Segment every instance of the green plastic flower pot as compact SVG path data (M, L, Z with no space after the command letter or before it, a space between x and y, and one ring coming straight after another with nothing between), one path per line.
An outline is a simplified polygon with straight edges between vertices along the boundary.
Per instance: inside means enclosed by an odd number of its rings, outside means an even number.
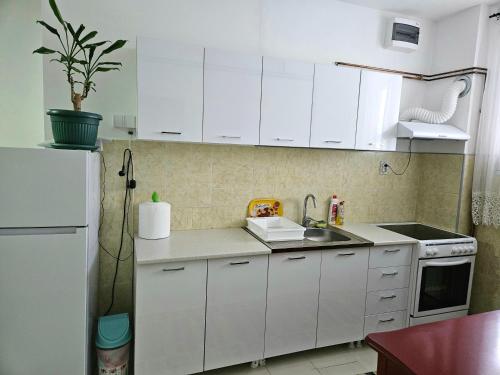
M94 146L96 143L99 123L102 119L101 115L94 113L69 110L51 109L46 113L51 117L52 130L55 144Z

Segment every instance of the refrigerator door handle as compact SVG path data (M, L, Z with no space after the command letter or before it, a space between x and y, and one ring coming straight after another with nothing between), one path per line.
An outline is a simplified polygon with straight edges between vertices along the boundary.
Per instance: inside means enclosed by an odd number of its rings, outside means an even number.
M43 235L66 234L75 234L77 231L77 227L49 227L45 228L0 228L0 236L13 236L34 235Z

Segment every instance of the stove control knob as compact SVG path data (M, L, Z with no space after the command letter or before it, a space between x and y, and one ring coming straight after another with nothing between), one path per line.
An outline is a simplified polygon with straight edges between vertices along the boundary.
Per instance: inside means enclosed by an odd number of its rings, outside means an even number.
M433 254L432 250L428 249L427 249L425 253L426 256L432 256Z
M436 249L435 248L432 252L432 255L435 256L438 254L438 250Z

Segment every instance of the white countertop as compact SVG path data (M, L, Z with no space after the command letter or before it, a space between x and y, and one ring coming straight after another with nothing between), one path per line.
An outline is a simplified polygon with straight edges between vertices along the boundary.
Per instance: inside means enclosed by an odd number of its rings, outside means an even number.
M360 224L355 223L351 224L347 223L343 225L338 227L357 236L361 237L374 243L375 246L384 245L409 244L413 244L418 242L417 240L379 227L375 224Z
M168 238L155 240L148 240L135 237L135 248L137 264L148 264L155 263L219 258L270 254L271 250L248 233L240 228L232 228L228 229L189 230L179 231L172 231Z

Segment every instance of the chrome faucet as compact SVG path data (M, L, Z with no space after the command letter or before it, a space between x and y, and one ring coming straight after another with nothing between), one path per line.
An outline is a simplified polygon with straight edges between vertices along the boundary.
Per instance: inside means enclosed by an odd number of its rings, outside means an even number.
M316 199L314 195L312 194L307 194L304 200L303 212L302 225L303 227L307 227L310 225L311 221L315 221L311 217L307 216L307 206L309 198L312 198L314 207L316 208Z

